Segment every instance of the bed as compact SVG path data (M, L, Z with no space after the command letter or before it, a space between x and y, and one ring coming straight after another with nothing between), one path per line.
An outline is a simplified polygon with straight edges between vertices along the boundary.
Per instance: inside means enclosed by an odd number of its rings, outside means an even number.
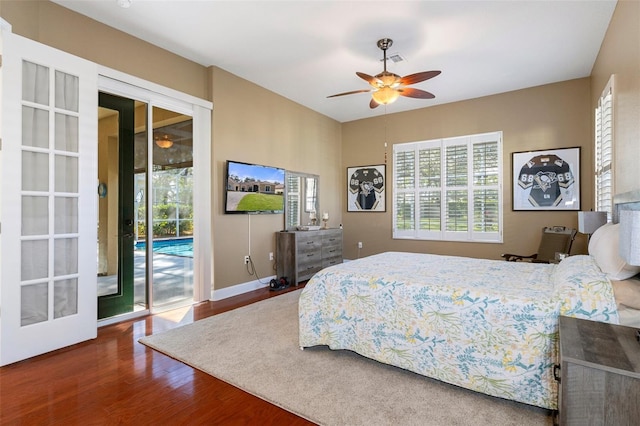
M618 254L620 210L640 210L640 190L614 196L613 221L595 231L589 240L588 255L569 256L557 264L544 264L395 252L384 253L333 266L318 272L305 286L299 298L299 343L301 348L321 345L353 351L363 356L452 384L487 394L553 410L557 409L557 384L553 372L558 359L558 315L640 327L640 266L627 265Z
M347 349L366 357L472 390L549 409L557 409L557 384L553 376L553 367L557 359L557 343L558 315L566 315L618 324L618 314L611 283L591 256L571 256L556 264L540 264L411 253L387 252L334 266L321 271L308 282L299 299L299 341L301 348L325 344L332 349Z

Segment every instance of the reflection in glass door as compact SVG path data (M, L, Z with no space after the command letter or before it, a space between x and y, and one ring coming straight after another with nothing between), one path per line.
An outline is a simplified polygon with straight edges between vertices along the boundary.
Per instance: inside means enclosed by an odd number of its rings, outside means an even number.
M97 233L98 297L98 319L133 312L134 308L134 202L133 198L135 109L135 104L133 100L100 92L99 96L98 149L98 214ZM140 121L145 124L144 115ZM145 281L143 276L142 283L143 287Z

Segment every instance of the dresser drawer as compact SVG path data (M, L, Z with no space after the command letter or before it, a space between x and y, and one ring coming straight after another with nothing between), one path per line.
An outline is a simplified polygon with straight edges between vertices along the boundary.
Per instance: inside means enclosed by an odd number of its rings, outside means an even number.
M322 246L322 258L324 259L338 257L342 258L342 246L334 245L330 245L332 246Z
M322 245L325 246L330 246L330 245L342 247L342 232L339 230L330 230L325 232L322 236Z
M343 262L342 256L341 254L338 256L330 257L322 259L322 268L324 268L338 264L344 263Z
M322 238L314 232L310 234L297 235L296 248L298 253L302 253L319 252L322 246Z
M310 279L314 274L318 272L322 269L322 265L318 264L314 265L308 265L303 269L299 269L298 272L298 281L302 281Z
M297 258L298 270L306 269L310 266L322 266L322 252L319 248L313 251L302 251L298 253Z

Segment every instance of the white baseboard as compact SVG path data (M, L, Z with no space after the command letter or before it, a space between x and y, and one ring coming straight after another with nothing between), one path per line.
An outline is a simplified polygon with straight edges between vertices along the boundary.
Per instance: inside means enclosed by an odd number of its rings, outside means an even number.
M224 299L242 294L262 288L268 287L271 279L276 278L276 276L271 276L260 279L260 281L256 280L244 283L243 283L217 290L212 290L211 295L211 301L216 301Z

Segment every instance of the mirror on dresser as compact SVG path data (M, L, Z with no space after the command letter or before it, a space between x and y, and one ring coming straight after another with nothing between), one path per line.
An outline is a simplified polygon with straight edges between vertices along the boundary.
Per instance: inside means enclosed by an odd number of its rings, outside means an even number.
M286 171L285 176L285 222L285 230L296 230L297 227L312 224L312 220L313 216L319 214L319 175L289 171ZM317 217L316 225L320 225L320 217Z

